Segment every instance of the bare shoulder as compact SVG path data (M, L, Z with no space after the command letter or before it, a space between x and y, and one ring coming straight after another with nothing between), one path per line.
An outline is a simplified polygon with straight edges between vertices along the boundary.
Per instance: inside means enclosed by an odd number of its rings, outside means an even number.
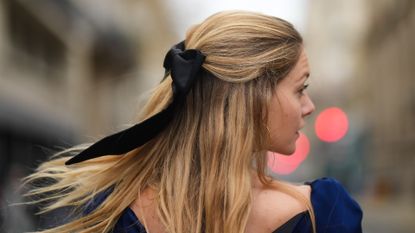
M311 186L309 185L293 185L293 186L298 189L296 190L298 191L304 195L309 200L310 200L311 190Z
M262 186L254 188L253 193L252 211L251 212L248 223L248 232L272 232L296 215L307 210L306 204L304 200L310 200L311 187L307 185L299 185L283 182L277 182L275 181L272 188L265 188Z

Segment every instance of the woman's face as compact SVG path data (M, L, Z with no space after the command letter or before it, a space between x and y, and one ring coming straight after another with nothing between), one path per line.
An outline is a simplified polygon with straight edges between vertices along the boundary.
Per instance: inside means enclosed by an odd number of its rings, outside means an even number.
M309 78L310 70L307 56L303 48L300 57L295 66L288 75L284 78L276 85L276 89L269 106L268 124L267 126L270 134L271 142L269 149L271 151L283 154L289 155L295 152L296 147L295 143L299 136L299 130L303 128L305 124L305 117L311 114L315 110L315 106L306 92L305 93L306 81Z

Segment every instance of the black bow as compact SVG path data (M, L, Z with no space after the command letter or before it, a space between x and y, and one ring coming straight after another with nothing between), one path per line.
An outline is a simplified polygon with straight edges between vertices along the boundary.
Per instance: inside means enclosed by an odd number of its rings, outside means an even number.
M166 127L173 117L175 106L183 102L187 94L192 86L197 75L206 57L200 51L193 49L185 50L184 40L171 48L165 57L163 66L172 78L173 100L165 109L140 123L122 131L106 137L95 143L77 155L65 162L66 166L106 155L119 155L124 154L138 147L143 145L161 132Z

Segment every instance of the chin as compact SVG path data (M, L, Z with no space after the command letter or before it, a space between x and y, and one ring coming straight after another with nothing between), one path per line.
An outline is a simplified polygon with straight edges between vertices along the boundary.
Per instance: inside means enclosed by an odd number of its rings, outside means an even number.
M271 148L270 151L284 155L290 156L290 155L294 154L294 153L296 149L295 145L291 147L281 148Z
M281 154L289 156L293 154L294 154L295 150L295 148L292 150L290 150L286 152L282 153Z

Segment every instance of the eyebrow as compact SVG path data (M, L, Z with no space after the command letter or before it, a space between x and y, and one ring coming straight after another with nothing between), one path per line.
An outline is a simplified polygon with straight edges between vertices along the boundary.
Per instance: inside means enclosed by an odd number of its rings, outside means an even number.
M306 80L307 79L310 77L310 73L309 72L305 72L301 77L301 78L296 81L299 82L300 82L304 80L304 76Z

